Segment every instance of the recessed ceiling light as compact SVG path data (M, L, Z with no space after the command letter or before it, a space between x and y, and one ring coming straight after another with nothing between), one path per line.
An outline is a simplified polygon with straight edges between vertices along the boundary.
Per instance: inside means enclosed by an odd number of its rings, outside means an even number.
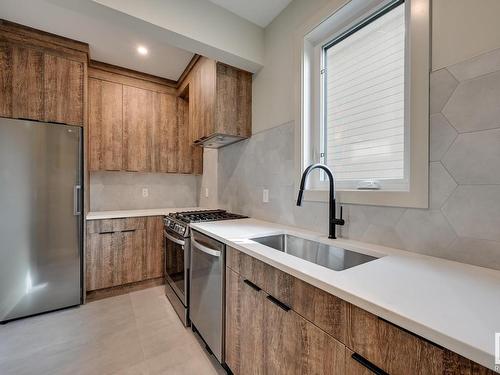
M137 52L141 55L147 55L148 53L148 49L146 47L142 46L138 46L137 48Z

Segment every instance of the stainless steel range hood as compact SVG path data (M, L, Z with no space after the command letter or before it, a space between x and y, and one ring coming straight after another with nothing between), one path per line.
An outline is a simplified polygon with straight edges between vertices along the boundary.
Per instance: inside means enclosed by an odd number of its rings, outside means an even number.
M242 137L217 133L216 133L206 137L202 137L195 141L194 142L195 145L201 146L205 148L211 148L216 149L247 139L244 137Z

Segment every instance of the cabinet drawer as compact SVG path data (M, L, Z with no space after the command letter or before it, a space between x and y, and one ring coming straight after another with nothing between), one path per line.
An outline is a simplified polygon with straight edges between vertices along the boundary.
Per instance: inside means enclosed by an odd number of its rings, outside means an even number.
M146 217L140 217L138 218L127 218L115 219L95 220L91 220L87 221L87 233L91 234L94 233L120 232L124 231L141 230L146 228Z
M415 374L426 375L443 374L443 349L388 322L381 319L374 315L349 304L347 318L348 327L346 345L365 359L391 375L400 375ZM356 374L364 372L352 372Z
M266 292L287 305L296 312L322 329L340 341L344 343L346 332L346 312L348 304L344 301L307 283L237 250L229 247L228 246L226 262L227 266L239 274L244 278L249 280L260 287Z

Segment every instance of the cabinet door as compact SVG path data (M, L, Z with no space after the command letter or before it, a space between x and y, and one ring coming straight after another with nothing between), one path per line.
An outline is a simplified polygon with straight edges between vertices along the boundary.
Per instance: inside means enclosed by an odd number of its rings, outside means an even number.
M168 172L173 173L177 172L178 168L177 152L178 146L177 101L176 96L162 93L155 93L155 109L154 143L153 149L154 151L154 172Z
M44 94L45 120L51 122L55 122L73 125L83 125L84 67L84 63L57 56L48 54L44 54Z
M44 120L43 87L43 53L36 50L6 43L0 43L0 116L38 120Z
M122 133L123 129L122 104L122 85L116 83L89 78L89 131L90 169L93 171L103 170L114 171L118 171L122 169Z
M443 374L443 349L412 334L357 307L350 305L348 309L348 317L347 346L371 363L392 375L402 374L439 375Z
M164 229L163 217L148 217L146 221L146 245L144 249L142 262L143 266L143 279L149 279L164 276L164 263L165 255L164 242L163 227Z
M117 256L122 245L121 232L103 232L101 233L91 233L87 236L86 259L86 290L89 291L111 287L118 284Z
M118 264L119 284L126 284L143 280L142 279L142 260L144 249L146 245L146 230L130 230L126 231L122 231L121 234L122 245L120 249L120 253L118 256Z
M154 92L129 86L123 85L123 156L124 169L128 171L148 172L152 172L152 138L154 122Z
M192 157L192 143L189 137L189 102L181 98L177 98L177 119L178 137L177 146L178 172L188 174L192 173L192 168L193 164Z
M215 132L225 134L243 137L250 137L251 133L251 115L252 77L251 73L217 62L217 71L216 108L215 112L216 116L215 122L216 126Z
M345 374L345 346L323 331L293 311L279 306L280 305L272 301L272 297L268 296L265 302L264 314L265 318L265 345L267 349L266 354L266 373L287 375L294 374L300 375L315 374Z
M0 117L12 117L12 83L13 61L13 54L12 47L8 44L4 42L0 42Z
M200 138L214 133L215 127L214 123L215 119L215 98L216 76L216 68L215 61L202 56L197 63L191 79L189 90L190 113L191 141L194 141Z
M256 374L264 374L265 366L265 360L264 355L269 349L264 343L264 313L265 293L261 292L258 288L244 281L240 276L230 269L226 267L226 319L225 342L225 359L226 363L235 375Z

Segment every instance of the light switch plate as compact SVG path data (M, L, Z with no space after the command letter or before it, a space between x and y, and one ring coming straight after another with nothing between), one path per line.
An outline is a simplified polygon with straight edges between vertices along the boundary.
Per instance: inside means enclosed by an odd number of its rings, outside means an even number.
M208 199L209 195L209 189L207 188L205 188L205 197L207 197Z
M267 189L263 189L263 197L262 199L264 203L268 203L269 201L269 190Z
M149 192L148 188L143 188L142 191L142 196L143 198L147 198L149 196Z

